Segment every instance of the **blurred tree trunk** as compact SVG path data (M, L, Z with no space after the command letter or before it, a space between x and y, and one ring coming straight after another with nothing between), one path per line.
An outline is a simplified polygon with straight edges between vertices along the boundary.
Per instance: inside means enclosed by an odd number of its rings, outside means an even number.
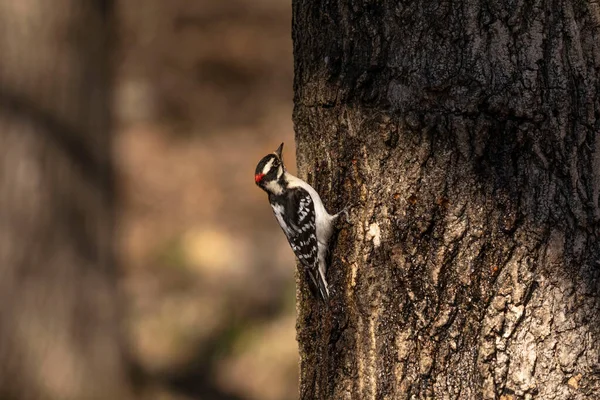
M295 121L299 171L323 196L330 210L336 211L350 202L354 224L340 232L328 276L332 292L330 309L321 306L303 290L299 292L298 332L301 360L301 399L600 399L600 121L600 8L596 2L566 0L519 2L489 0L457 1L295 1L293 5L293 32L295 59Z
M123 399L127 391L125 368L118 325L112 238L113 204L109 132L110 73L108 52L110 1L52 0L0 0L0 399L27 400L31 399L68 400Z

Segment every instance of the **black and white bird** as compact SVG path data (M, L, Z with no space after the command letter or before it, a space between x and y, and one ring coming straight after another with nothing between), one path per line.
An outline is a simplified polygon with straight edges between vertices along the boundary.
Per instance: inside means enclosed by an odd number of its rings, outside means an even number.
M312 283L326 302L329 292L326 277L327 264L326 262L330 239L336 222L341 214L347 215L346 209L334 215L330 215L326 210L319 195L309 184L287 172L282 159L283 142L276 151L263 157L257 165L255 173L255 183L268 194L269 201L279 224L284 232L293 251L303 266Z

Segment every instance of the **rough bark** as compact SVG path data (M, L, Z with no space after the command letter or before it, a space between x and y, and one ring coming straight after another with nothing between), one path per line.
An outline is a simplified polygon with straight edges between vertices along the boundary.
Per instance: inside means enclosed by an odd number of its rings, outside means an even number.
M301 360L301 399L600 399L600 74L600 7L593 1L407 1L295 0L293 4L293 32L295 59L295 124L300 174L316 187L331 211L351 202L353 224L340 232L328 276L332 293L329 309L321 306L303 290L298 291L298 337Z
M112 237L113 208L109 132L110 73L108 51L109 1L53 0L0 0L0 398L8 400L85 400L123 399L128 390L118 325Z

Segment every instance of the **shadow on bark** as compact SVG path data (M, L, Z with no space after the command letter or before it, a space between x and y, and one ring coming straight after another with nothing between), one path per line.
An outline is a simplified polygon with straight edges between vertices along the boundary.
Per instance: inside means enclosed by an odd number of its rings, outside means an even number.
M600 329L599 165L597 58L595 54L596 10L583 3L560 2L554 14L498 2L464 2L450 8L440 2L402 4L382 2L362 6L346 3L294 2L295 108L294 113L299 171L323 196L327 206L356 198L352 217L358 222L341 234L328 276L334 292L330 312L319 310L305 294L299 298L298 334L301 356L301 398L465 398L518 398L530 396L582 399L600 393L600 379L595 366ZM513 15L508 23L499 15Z

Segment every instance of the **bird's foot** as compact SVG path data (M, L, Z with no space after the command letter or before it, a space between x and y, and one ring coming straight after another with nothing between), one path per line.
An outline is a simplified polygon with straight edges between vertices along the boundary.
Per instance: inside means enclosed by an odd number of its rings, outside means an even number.
M336 222L338 222L341 215L344 215L346 223L351 224L352 224L352 220L351 219L348 210L351 208L348 206L346 206L339 212L335 215Z

